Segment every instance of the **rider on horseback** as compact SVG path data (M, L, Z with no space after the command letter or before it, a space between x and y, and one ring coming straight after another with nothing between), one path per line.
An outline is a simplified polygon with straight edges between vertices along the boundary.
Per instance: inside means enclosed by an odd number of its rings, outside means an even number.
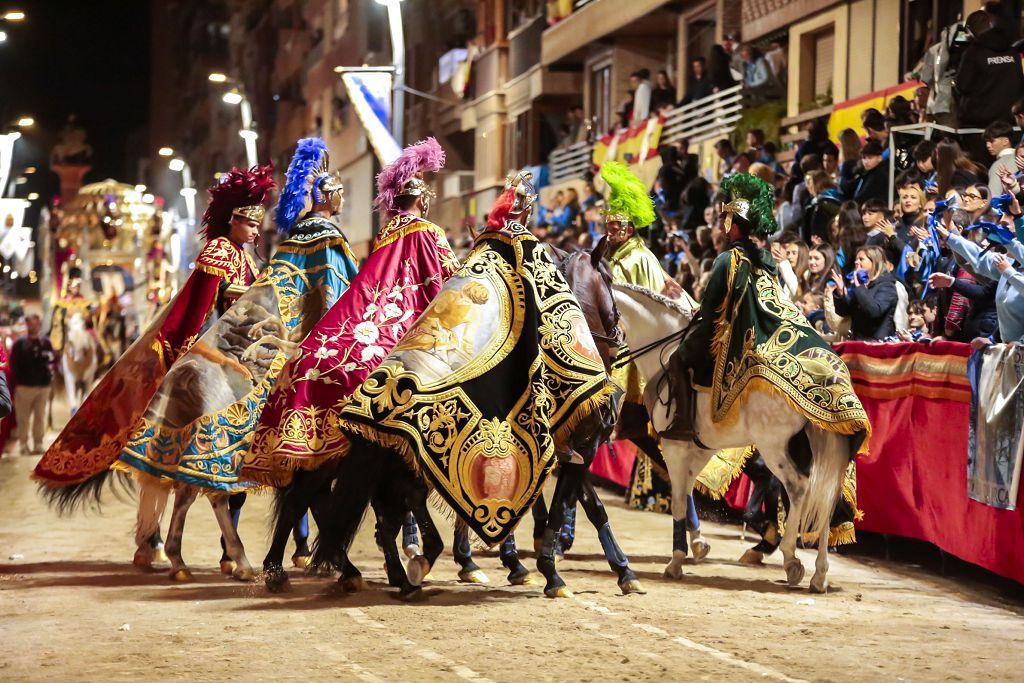
M672 424L660 434L666 438L689 441L695 440L694 413L695 404L691 382L701 386L711 386L710 370L715 364L716 350L721 341L716 332L719 321L731 326L735 321L733 315L738 308L731 294L738 290L739 295L757 298L761 293L746 285L754 278L754 271L765 271L772 276L764 280L775 286L775 299L782 299L778 287L774 259L753 240L764 241L778 229L773 215L774 199L772 187L753 175L739 173L723 179L720 190L730 196L730 201L723 205L719 213L719 226L729 241L729 247L716 258L700 306L677 350L671 357L669 370L676 407ZM691 370L701 374L696 378L691 375Z

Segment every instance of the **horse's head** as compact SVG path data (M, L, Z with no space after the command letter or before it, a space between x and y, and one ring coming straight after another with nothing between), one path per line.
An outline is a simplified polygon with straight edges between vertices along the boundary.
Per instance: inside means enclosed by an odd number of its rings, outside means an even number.
M590 330L606 368L610 370L612 351L622 343L622 332L618 325L619 316L612 290L612 280L610 271L603 259L606 251L606 244L603 238L591 252L581 251L568 254L552 247L555 261L580 305Z

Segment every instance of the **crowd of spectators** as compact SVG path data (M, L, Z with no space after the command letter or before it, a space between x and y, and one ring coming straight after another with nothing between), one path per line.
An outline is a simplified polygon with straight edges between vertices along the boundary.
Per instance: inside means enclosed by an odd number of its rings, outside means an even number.
M783 289L826 339L887 342L947 339L982 346L996 341L1024 342L1024 209L1024 147L1012 125L1024 122L1024 73L1018 48L1004 49L1015 36L1004 26L996 2L966 18L967 40L955 65L946 54L946 70L971 75L971 84L957 78L945 100L944 89L919 88L912 100L893 96L884 109L866 109L862 114L863 134L848 128L832 139L823 120L809 122L804 139L785 166L778 161L779 150L762 130L751 130L744 141L721 140L716 146L718 169L703 168L685 141L660 148L662 167L652 191L660 219L644 233L668 273L699 301L716 255L728 246L716 220L722 199L711 179L742 171L757 175L776 188L778 231L764 246L776 260ZM706 59L693 59L682 105L736 82L734 68L741 68L744 84L780 83L774 60L786 53L779 45L765 56L726 40ZM600 194L589 183L583 201L573 192L560 193L539 214L538 234L565 249L590 247L602 235ZM943 133L918 141L894 170L889 141L893 127L928 121L978 126L984 133L973 138ZM634 110L643 110L670 85L660 73L650 88L640 73ZM990 73L978 73L993 55L1010 57L1010 68Z

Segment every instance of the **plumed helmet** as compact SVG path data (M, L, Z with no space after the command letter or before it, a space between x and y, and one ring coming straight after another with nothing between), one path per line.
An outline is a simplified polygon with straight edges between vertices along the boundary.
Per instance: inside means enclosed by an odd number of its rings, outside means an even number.
M644 183L623 163L609 160L601 167L601 177L607 183L609 190L607 201L607 208L604 213L606 221L628 223L639 229L650 225L656 218L653 202Z
M777 232L777 225L774 216L774 192L771 186L756 176L745 173L735 173L723 179L720 184L720 190L730 196L730 201L724 205L722 211L740 219L740 224L748 234L766 238Z
M413 196L432 195L422 176L424 172L437 172L445 165L445 153L435 138L430 137L417 143L407 146L396 160L384 168L377 176L377 187L378 193L374 203L377 210L384 214L393 214L398 212L396 199L403 196Z
M233 215L240 215L258 222L263 220L270 195L276 186L273 177L273 166L269 164L261 166L254 166L246 171L235 168L221 176L219 182L208 189L209 202L202 220L202 236L207 239L228 235L230 229L230 222Z

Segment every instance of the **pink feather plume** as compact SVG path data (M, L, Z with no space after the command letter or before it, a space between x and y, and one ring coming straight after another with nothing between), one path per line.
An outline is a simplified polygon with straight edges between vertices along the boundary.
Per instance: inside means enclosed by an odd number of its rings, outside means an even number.
M443 168L445 161L445 152L434 137L429 137L405 148L399 158L382 170L377 177L377 187L378 193L374 203L377 209L383 213L392 213L396 211L395 200L405 183L422 172L436 172Z

